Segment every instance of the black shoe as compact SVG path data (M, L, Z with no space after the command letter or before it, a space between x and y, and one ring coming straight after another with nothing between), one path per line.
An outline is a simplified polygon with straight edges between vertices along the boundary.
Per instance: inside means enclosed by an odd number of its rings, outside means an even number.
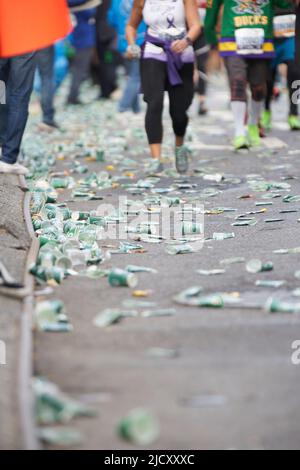
M204 102L201 102L199 108L198 113L200 116L204 116L207 115L208 111Z
M110 95L106 96L107 95L99 95L98 100L101 101L108 101L112 98L111 97Z
M66 104L69 105L73 105L77 106L79 105L83 105L83 104L80 100L76 98L77 99L69 99L71 98L68 99Z

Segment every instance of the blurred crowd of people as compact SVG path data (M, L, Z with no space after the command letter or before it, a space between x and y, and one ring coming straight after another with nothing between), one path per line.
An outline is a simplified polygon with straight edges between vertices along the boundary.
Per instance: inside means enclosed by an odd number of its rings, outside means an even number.
M289 92L289 111L288 122L292 130L300 130L300 120L298 116L298 103L294 100L295 85L300 79L300 51L296 52L296 42L299 50L300 32L296 36L295 29L300 27L298 0L178 0L67 0L72 17L73 30L68 37L46 48L19 56L0 60L0 80L8 83L7 90L9 98L6 106L0 106L0 145L2 139L2 156L0 162L0 172L26 173L26 169L17 162L28 113L28 107L33 85L40 94L42 113L41 131L50 131L60 129L55 114L54 100L56 92L69 71L70 83L66 105L79 106L83 104L80 94L83 82L89 77L99 86L99 100L109 100L118 88L118 67L123 66L127 77L117 111L139 113L141 109L140 97L142 91L147 105L146 128L151 154L156 163L158 172L162 167L161 159L163 98L165 90L169 93L170 110L175 136L175 157L177 169L180 173L186 172L188 167L188 152L183 142L188 122L187 112L195 93L199 96L199 115L205 115L209 111L206 98L207 79L207 63L210 51L218 49L227 69L235 129L233 144L235 150L259 146L263 136L271 129L272 123L271 103L276 94L279 72L281 64L287 65L287 85ZM251 92L250 102L247 93L248 84Z

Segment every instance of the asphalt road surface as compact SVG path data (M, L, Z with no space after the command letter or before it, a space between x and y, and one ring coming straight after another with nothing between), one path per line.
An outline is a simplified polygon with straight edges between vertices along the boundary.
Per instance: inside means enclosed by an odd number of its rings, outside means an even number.
M210 238L214 233L235 232L235 238L222 241L207 240L197 253L173 256L166 253L166 244L142 243L145 252L133 254L115 254L102 266L125 268L129 263L157 269L157 274L140 273L138 289L151 291L145 301L156 302L157 308L176 308L175 315L164 317L128 318L105 329L97 328L93 322L96 315L106 308L124 308L124 301L134 299L131 288L112 288L106 279L91 280L83 277L69 277L51 296L65 302L74 330L67 334L35 332L35 373L46 377L72 396L92 406L97 412L97 417L77 420L71 424L83 434L83 442L77 449L133 449L137 447L120 439L115 429L121 418L134 408L144 407L150 410L160 423L160 437L148 448L161 449L287 449L300 447L300 414L299 401L300 367L292 363L293 342L300 339L300 314L269 313L263 308L268 298L272 297L295 304L299 302L292 292L300 286L295 274L299 269L300 254L277 255L274 250L300 247L299 228L300 202L283 202L284 195L300 195L300 133L289 132L286 122L286 95L275 106L273 131L260 150L235 154L231 149L232 123L225 83L221 78L219 86L209 87L210 114L204 118L197 116L193 107L189 135L193 152L190 173L181 180L195 185L190 192L178 189L178 195L184 199L193 197L207 210L230 207L236 211L204 216L205 237ZM107 155L105 163L89 163L89 172L108 169L113 176L124 176L120 183L137 181L146 177L145 166L149 154L143 134L143 117L116 117L114 105L99 103L69 111L59 110L58 118L63 122L65 133L39 137L45 144L54 146L81 136L87 146L97 132L110 138L123 133L129 146L124 155L138 162L131 180L114 162L114 155ZM178 292L193 286L202 286L205 294L220 292L233 293L241 299L240 305L217 309L180 306L172 300ZM245 262L224 266L219 261L240 256L248 261L254 258L274 263L274 271L255 274L247 273ZM146 189L143 195L131 195L121 186L101 191L105 202L116 206L120 194L138 200L154 193ZM266 194L274 191L255 191L251 181L288 183L291 189L278 191L279 197L264 199ZM251 226L232 226L239 214L263 209L267 211L253 215L258 224ZM72 210L96 210L100 201L73 201L67 203ZM152 348L164 348L176 351L175 357L153 357L146 353ZM286 283L278 289L255 286L258 280L282 280ZM155 184L155 188L168 187L174 183L174 178L165 176ZM27 136L27 144L33 141L37 117L32 117ZM201 276L196 270L226 269L222 275ZM54 171L68 170L70 161L65 157L59 159ZM204 175L223 174L222 182L207 180ZM60 202L72 200L69 190L60 193ZM170 142L170 125L166 115L166 142ZM204 197L206 187L215 192L213 197ZM166 156L172 155L172 147L166 145ZM283 219L277 222L265 222L271 219ZM109 244L118 246L118 239ZM170 160L166 168L173 168ZM267 205L256 206L261 201ZM94 121L98 112L99 122Z

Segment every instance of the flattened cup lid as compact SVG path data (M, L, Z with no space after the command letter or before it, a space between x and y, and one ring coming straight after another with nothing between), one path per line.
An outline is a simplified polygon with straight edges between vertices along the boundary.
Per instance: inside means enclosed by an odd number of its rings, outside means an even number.
M256 259L252 259L254 260L251 260L247 263L246 268L249 273L253 273L253 274L261 272L263 265L261 261L262 260Z

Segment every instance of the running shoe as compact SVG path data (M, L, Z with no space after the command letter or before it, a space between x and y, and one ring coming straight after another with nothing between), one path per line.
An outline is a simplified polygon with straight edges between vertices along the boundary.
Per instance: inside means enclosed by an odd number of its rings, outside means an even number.
M299 131L300 129L300 121L299 117L295 115L290 115L288 119L288 123L292 131Z
M189 164L188 159L189 155L189 151L187 147L183 145L179 147L176 147L175 151L176 165L177 172L180 174L185 174L188 170Z
M249 125L248 128L248 137L250 145L250 146L255 147L260 147L261 145L261 140L260 136L259 127L256 125Z
M149 168L147 171L147 174L150 175L156 175L162 173L164 170L164 166L162 162L158 159L154 159Z
M20 164L19 163L9 164L1 160L0 161L0 173L3 174L3 173L8 174L27 175L29 172L27 168Z
M233 142L234 150L237 151L244 149L248 149L249 148L249 144L248 140L246 136L239 136L235 138Z
M272 115L271 111L265 110L262 115L261 118L260 124L263 129L267 132L271 131L272 127Z

